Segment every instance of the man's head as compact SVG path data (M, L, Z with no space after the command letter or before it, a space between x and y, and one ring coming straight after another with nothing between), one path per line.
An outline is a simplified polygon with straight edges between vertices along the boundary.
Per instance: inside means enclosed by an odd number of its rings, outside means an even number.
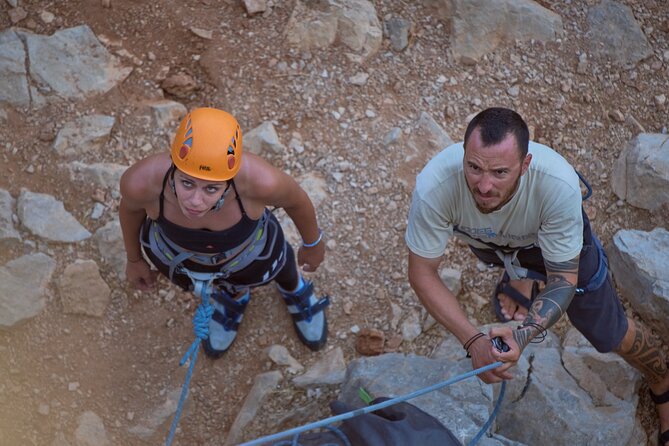
M531 160L531 154L528 154L529 132L526 124L516 112L503 108L488 108L474 117L466 129L464 143L465 154L463 160L465 177L470 191L480 212L487 214L498 210L510 200L517 189L521 176L526 172Z

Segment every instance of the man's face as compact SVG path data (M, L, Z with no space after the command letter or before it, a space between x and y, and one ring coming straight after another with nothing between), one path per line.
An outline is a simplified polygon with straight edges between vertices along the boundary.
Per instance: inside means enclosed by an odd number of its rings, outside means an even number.
M511 199L518 186L521 176L526 172L531 160L531 154L527 154L526 158L521 159L520 152L513 134L509 134L498 144L485 147L480 139L480 132L477 128L471 134L467 142L463 161L464 165L464 172L467 184L479 211L485 214L493 212L499 209Z

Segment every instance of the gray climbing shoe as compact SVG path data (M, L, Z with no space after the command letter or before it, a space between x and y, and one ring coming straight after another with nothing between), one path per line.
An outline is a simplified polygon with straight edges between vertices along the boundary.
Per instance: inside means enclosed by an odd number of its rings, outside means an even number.
M300 340L313 351L318 351L327 343L327 320L324 310L329 304L329 297L327 296L319 299L314 293L313 284L311 281L304 281L303 285L297 292L293 293L288 292L279 287L278 288L286 304L293 321L293 325Z
M209 336L203 343L203 347L206 354L213 358L220 358L231 345L236 337L238 328L243 316L244 311L250 299L250 293L248 289L241 297L236 299L224 290L219 290L211 294L211 303L214 308L213 314L209 324Z

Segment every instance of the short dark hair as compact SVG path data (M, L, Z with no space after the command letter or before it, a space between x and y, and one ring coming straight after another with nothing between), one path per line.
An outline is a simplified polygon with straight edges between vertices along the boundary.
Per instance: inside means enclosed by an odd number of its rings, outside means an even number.
M466 144L472 132L478 128L480 131L481 142L486 146L500 143L508 134L513 134L520 152L521 159L524 159L528 152L529 136L529 131L526 123L518 113L510 109L499 107L494 107L483 110L474 117L468 125L465 133L464 142Z

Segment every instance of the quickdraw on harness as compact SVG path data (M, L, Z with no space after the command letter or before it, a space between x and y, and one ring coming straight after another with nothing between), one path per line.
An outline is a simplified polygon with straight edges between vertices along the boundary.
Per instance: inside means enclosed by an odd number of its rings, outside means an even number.
M454 231L485 245L492 249L504 264L504 267L511 280L532 279L546 282L547 278L544 274L522 267L518 261L517 256L520 251L537 247L535 244L518 248L512 248L500 246L493 243L484 241L473 237L469 234L461 230L455 224ZM597 270L584 287L577 287L575 291L576 295L582 295L600 288L606 280L608 268L608 259L601 243L593 233L591 233L592 241L598 253L599 262ZM586 191L582 198L583 201L587 200L592 194L592 189L590 185L578 171L575 171L580 181L584 184Z
M208 278L222 283L233 274L243 269L256 260L265 260L272 254L279 231L275 220L270 217L270 210L265 210L251 234L240 245L225 252L212 254L194 252L181 247L166 236L160 226L155 221L147 220L143 224L148 225L146 241L142 237L141 244L148 249L162 262L169 267L169 277L171 281L175 272L186 275L194 281L193 271L183 265L186 260L209 267L221 265L219 271L207 272ZM276 261L277 265L273 266L272 271L279 271L285 260L285 246L284 250ZM246 288L264 283L271 279L269 272L258 283L250 284L244 284ZM234 289L233 285L226 283L230 289ZM267 255L261 255L264 250Z

